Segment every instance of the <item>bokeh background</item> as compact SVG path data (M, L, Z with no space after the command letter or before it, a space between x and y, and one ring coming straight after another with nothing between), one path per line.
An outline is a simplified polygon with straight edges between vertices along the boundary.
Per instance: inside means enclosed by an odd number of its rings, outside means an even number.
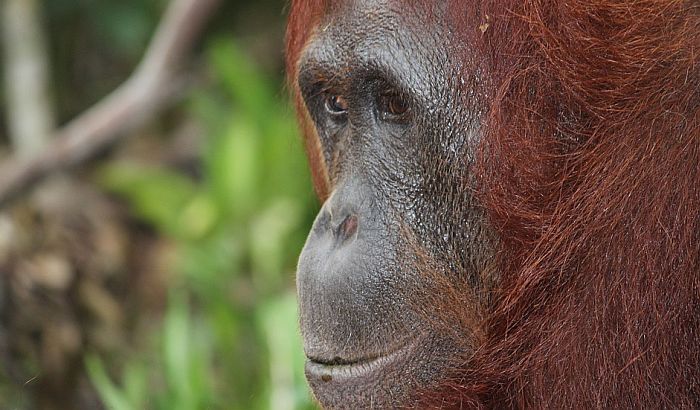
M134 74L170 7L192 0L2 0L0 30L2 39L0 101L0 389L0 409L299 409L314 408L303 377L303 356L297 327L294 276L296 260L319 204L313 194L293 112L284 83L283 39L286 4L281 0L223 0L207 11L201 31L187 19L176 28L188 42L176 64L165 64L170 73L147 94L163 95L157 103L134 100L135 111L97 127L80 143L57 149L56 140L72 138L87 123L78 121ZM8 191L15 171L50 163L42 175L23 179ZM108 105L101 115L113 115Z

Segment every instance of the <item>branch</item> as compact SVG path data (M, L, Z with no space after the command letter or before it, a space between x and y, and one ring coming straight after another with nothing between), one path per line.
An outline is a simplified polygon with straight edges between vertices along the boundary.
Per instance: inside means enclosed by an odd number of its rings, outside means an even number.
M139 67L126 82L103 100L58 131L41 152L31 158L13 157L0 166L0 207L53 172L82 163L126 135L126 131L140 124L157 112L173 97L179 87L173 87L178 81L176 71L203 30L207 22L219 5L220 0L172 0Z
M54 115L48 92L49 86L49 64L46 49L46 38L42 29L40 5L37 0L5 0L1 7L4 57L5 65L5 85L7 100L9 134L14 152L25 158L33 155L44 147L54 127Z

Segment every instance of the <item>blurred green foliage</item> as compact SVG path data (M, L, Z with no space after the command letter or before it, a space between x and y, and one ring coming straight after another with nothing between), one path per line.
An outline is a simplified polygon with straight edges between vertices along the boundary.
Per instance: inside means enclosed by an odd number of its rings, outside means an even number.
M92 0L53 0L44 2L46 13L50 19L59 21L80 16L90 16L83 24L88 24L95 28L95 32L117 52L133 56L139 55L148 41L153 27L160 17L163 7L168 2L163 0L109 0L97 2Z
M177 275L171 279L166 311L162 323L153 327L151 340L145 348L130 354L126 361L116 366L113 359L93 355L86 361L90 377L108 408L116 410L139 409L301 409L313 407L303 376L303 356L298 333L293 276L294 267L316 207L295 121L279 82L269 79L239 47L229 41L220 41L209 45L207 56L214 80L212 86L191 97L190 110L206 127L207 137L201 178L196 180L170 169L156 168L128 162L112 163L101 170L100 181L105 188L125 198L136 215L169 238L175 248Z

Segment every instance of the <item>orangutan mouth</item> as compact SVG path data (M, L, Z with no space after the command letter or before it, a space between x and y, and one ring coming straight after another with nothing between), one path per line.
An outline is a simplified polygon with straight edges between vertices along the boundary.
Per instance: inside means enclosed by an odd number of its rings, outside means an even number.
M380 372L384 372L390 369L400 367L414 355L412 353L418 344L418 340L413 340L402 344L386 353L369 355L363 357L359 359L353 359L335 358L331 360L323 360L309 357L306 366L306 375L309 380L319 380L326 383L333 381L343 383L367 378L371 378Z

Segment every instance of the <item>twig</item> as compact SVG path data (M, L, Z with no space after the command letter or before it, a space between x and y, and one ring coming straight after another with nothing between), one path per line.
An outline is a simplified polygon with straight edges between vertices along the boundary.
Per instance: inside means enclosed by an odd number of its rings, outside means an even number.
M168 8L140 65L128 80L111 94L58 131L49 144L39 153L31 158L13 157L0 165L0 206L52 173L78 164L90 158L104 148L126 135L127 130L138 125L158 111L173 95L173 84L177 84L176 70L193 46L209 19L220 4L220 0L173 0Z

